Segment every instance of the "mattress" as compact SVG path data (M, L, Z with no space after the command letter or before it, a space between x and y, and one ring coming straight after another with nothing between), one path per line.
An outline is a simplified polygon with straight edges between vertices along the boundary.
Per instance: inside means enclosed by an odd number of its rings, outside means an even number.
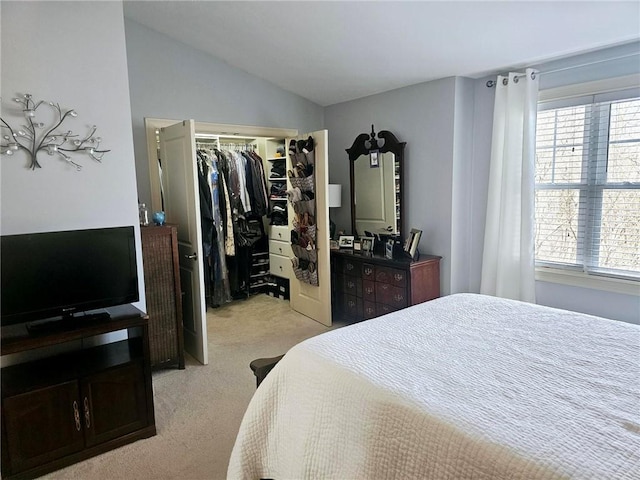
M412 479L640 479L640 326L526 303L474 294L455 294L314 337L293 347L258 388L245 413L231 457L227 477L231 479Z

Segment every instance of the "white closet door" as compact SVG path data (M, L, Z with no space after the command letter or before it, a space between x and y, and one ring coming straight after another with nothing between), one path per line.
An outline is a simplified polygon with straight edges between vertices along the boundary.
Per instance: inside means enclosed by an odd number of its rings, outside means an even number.
M161 128L159 136L160 142L160 156L162 164L164 203L167 223L176 224L178 241L181 286L183 293L183 317L185 350L202 364L208 364L206 313L204 289L204 268L202 262L202 240L196 156L194 120L186 120L181 123Z
M332 325L331 308L330 248L329 241L328 181L328 130L322 130L316 132L300 135L295 140L306 139L310 136L314 138L315 148L315 165L314 169L315 181L316 219L317 231L316 236L317 260L317 267L319 286L315 286L299 281L293 274L290 279L290 304L293 309L327 326ZM293 228L292 221L294 217L293 209L289 203L289 229ZM287 139L286 146L288 147L291 139Z

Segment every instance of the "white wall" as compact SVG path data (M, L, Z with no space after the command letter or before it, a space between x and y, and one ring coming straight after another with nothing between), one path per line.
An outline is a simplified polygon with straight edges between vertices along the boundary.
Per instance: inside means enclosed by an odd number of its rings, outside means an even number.
M87 128L95 124L106 148L111 150L99 164L83 154L73 157L84 166L79 173L59 158L42 154L38 157L43 168L33 171L27 168L28 160L22 151L12 157L2 156L0 166L0 227L3 234L130 225L136 227L139 282L141 300L140 307L144 309L144 290L137 210L137 198L122 4L118 2L21 2L4 1L0 4L1 20L1 77L2 117L12 126L24 124L23 116L10 99L24 93L31 93L35 99L58 102L62 108L74 108L79 115L62 126L82 135L88 132ZM49 105L42 105L38 110L38 117L44 119Z
M302 133L323 129L324 112L322 107L250 74L229 65L218 59L154 31L131 20L125 20L126 39L131 97L131 107L140 200L150 204L150 194L144 121L145 117L176 119L192 119L201 122L297 129ZM286 62L283 58L282 65L286 69Z
M325 111L325 125L329 132L330 183L342 184L343 208L332 210L331 215L339 230L351 231L349 203L349 162L345 149L350 147L359 133L369 133L373 123L376 131L389 130L401 141L407 142L405 150L404 182L405 212L404 224L406 229L416 228L423 231L419 247L420 253L439 255L443 257L441 264L441 288L443 295L451 292L452 215L454 139L454 120L457 81L453 77L403 88L327 107Z
M474 83L471 79L457 77L454 102L454 122L452 192L451 205L452 214L451 249L451 293L470 292L470 272L473 247L477 240L473 234L472 228L474 219L472 215L472 201L471 192L473 167L472 162L474 123Z

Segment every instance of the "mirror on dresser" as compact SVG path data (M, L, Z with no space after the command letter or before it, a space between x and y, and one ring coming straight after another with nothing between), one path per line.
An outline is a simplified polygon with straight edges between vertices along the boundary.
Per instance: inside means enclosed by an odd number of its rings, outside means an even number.
M362 133L354 141L351 147L346 149L350 163L350 186L352 231L354 235L363 236L367 231L384 237L391 236L404 237L404 215L403 182L404 150L406 142L399 142L392 132L383 130L376 135L373 124L370 134Z

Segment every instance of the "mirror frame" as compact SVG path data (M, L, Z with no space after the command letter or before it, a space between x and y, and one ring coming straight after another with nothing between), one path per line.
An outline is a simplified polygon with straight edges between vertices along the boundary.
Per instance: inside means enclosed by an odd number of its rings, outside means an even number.
M395 135L389 131L383 130L378 133L378 140L372 124L371 134L363 133L357 136L350 148L346 149L350 163L350 190L351 212L351 222L352 234L356 234L355 180L355 167L354 163L360 156L369 155L371 151L379 150L380 153L390 152L394 154L399 166L399 188L400 210L400 218L398 235L400 239L404 238L405 209L404 186L404 149L407 142L399 142ZM378 143L380 139L384 140L382 146L378 148ZM361 237L365 232L357 232Z

